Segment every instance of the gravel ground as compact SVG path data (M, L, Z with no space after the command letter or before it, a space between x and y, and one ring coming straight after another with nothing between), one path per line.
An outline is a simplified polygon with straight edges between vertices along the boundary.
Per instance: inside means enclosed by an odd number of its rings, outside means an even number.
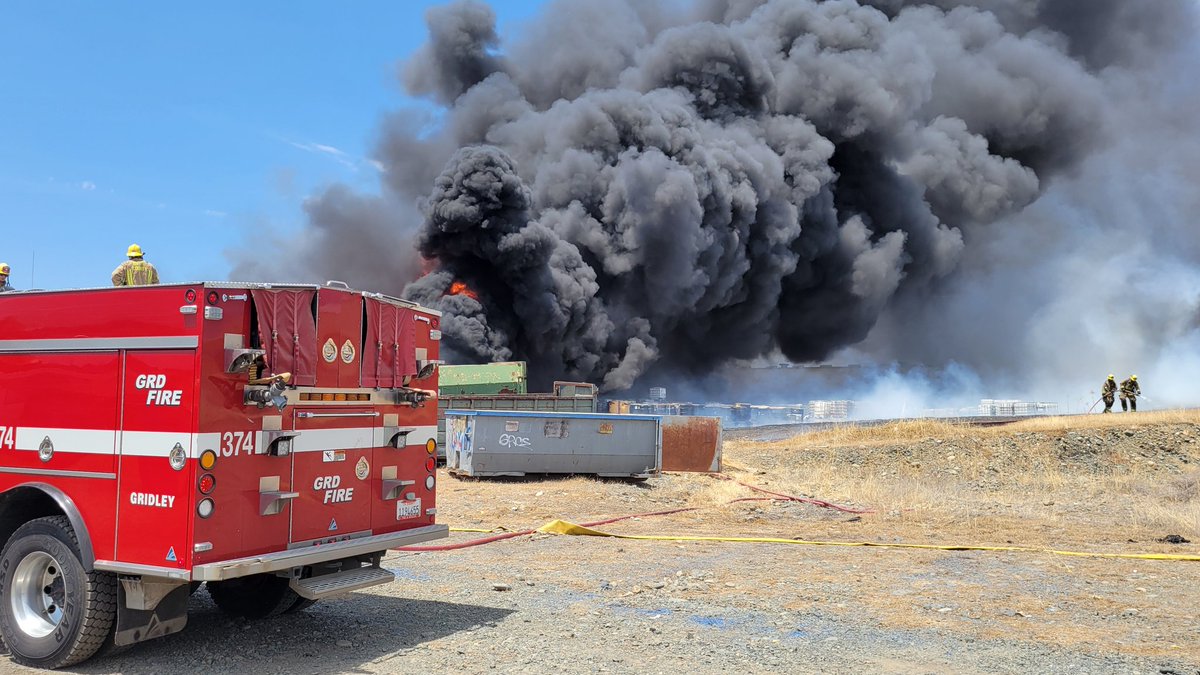
M385 565L397 572L398 582L318 604L308 611L260 622L232 620L219 613L203 590L192 596L190 626L181 634L83 664L72 672L137 673L673 672L1200 673L1200 563L1053 554L641 540L535 534L459 551L390 554ZM599 528L609 532L742 535L881 543L973 543L981 538L1095 551L1200 554L1200 545L1157 542L1151 529L1123 529L1106 514L1107 506L1074 505L1064 514L1051 508L1023 536L1021 523L981 531L978 521L932 525L878 513L856 516L800 503L750 502L663 517L624 521ZM443 480L439 506L444 521L457 526L536 527L553 516L576 522L705 502L699 497L712 490L712 478L672 475L634 484L581 480L483 482ZM1089 447L1105 448L1152 462L1167 476L1176 476L1200 459L1191 438L1200 438L1200 429L1175 427L1139 430L1128 437L1121 429L995 440L994 453L1013 443L1017 454L1029 443L1046 443L1075 466ZM944 468L927 459L924 441L895 451L908 462L915 455L941 478ZM941 443L928 441L930 458L946 455ZM484 535L456 532L451 541L467 541ZM0 672L25 671L4 662ZM778 458L754 454L765 465Z

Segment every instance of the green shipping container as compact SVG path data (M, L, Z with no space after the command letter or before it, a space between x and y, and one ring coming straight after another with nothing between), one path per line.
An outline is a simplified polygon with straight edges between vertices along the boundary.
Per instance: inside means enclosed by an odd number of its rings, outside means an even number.
M439 391L442 396L465 395L527 394L526 363L521 361L473 365L442 365L439 370Z

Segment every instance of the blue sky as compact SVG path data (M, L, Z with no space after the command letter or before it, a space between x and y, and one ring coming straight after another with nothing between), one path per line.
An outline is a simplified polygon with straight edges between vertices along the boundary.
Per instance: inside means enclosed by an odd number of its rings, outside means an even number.
M396 63L425 41L424 9L437 2L210 2L190 5L123 0L112 2L7 2L0 9L0 260L13 266L12 284L21 289L103 285L131 242L141 243L165 282L227 278L230 266L225 251L251 241L253 231L297 229L303 221L302 200L323 185L339 181L365 191L376 191L379 175L368 159L382 113L409 104L396 79ZM538 0L494 2L504 36L514 32L541 4Z

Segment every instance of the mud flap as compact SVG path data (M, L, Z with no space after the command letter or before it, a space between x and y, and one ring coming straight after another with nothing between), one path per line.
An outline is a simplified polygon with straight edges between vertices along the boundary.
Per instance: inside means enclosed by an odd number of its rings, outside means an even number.
M186 626L189 594L189 585L185 583L175 588L165 595L152 610L133 609L128 606L126 585L119 583L117 616L113 643L117 646L123 646L179 632Z

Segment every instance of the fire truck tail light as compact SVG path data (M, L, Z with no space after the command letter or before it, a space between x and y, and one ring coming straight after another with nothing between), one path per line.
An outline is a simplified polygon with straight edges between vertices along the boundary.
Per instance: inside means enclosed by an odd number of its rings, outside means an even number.
M210 449L207 449L201 454L199 462L202 469L206 471L212 470L217 460L217 456L216 452Z
M215 487L215 477L211 474L203 474L198 482L198 489L203 494L210 494Z
M208 518L212 515L215 508L215 504L212 499L207 498L200 501L197 506L197 513L200 518Z
M217 291L213 290L208 293L206 299L209 305L216 305L220 297Z
M202 553L210 551L213 549L213 544L210 542L198 542L194 544L194 553Z
M197 298L197 292L193 289L188 289L185 293L185 299L187 303L191 304L195 303Z
M432 455L436 452L437 446L436 440L431 438L426 441L425 445L427 453Z
M187 457L186 452L183 448L180 443L176 443L169 453L169 461L171 468L178 471L183 469L186 464Z
M426 477L425 485L428 490L433 490L435 485L435 477L431 475Z
M436 469L436 461L434 457L428 457L425 464L426 469L431 472Z

